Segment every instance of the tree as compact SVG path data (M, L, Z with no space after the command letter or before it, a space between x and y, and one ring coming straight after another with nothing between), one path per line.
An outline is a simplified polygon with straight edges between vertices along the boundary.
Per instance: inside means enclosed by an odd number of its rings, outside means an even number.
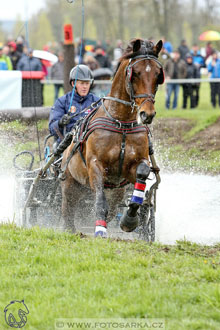
M53 35L51 26L46 14L43 10L37 17L33 17L32 20L32 24L30 28L30 44L32 48L42 49L44 45L55 40Z

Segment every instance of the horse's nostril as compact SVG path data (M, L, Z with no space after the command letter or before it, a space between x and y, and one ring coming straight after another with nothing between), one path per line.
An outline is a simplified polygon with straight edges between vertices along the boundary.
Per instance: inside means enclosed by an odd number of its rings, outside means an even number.
M147 124L153 123L152 122L152 121L154 117L156 114L156 112L155 112L151 114L150 115L143 111L141 113L140 111L140 116L142 123Z
M140 111L140 115L141 119L143 122L147 119L148 115L147 116L146 112L142 111L141 113Z

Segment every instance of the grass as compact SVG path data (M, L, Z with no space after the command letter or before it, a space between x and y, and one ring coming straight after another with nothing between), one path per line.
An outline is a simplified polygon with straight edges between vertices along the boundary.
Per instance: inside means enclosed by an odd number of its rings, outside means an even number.
M197 245L189 242L181 241L173 246L163 246L157 243L150 245L140 241L132 242L86 238L82 238L78 235L57 232L50 230L34 228L30 229L19 228L13 225L0 225L0 270L1 286L0 297L1 311L13 299L24 300L30 311L26 329L54 329L54 318L160 318L166 320L166 329L219 329L220 325L220 245L211 247ZM3 313L1 313L0 321L1 329L8 329L5 323Z
M202 83L200 89L200 99L199 106L195 109L181 109L182 101L182 87L180 90L178 101L178 109L174 110L165 110L165 89L164 85L161 89L160 88L156 97L156 104L157 118L182 118L190 120L194 125L191 131L187 132L185 136L189 138L210 125L216 122L217 119L220 118L220 108L213 109L211 105L210 98L210 88L208 83Z
M176 145L174 146L172 145L168 147L158 146L155 148L156 152L156 157L159 162L165 169L170 170L176 170L199 173L204 173L219 174L220 162L220 151L211 151L203 152L199 151L196 147L191 148L185 151L182 145Z

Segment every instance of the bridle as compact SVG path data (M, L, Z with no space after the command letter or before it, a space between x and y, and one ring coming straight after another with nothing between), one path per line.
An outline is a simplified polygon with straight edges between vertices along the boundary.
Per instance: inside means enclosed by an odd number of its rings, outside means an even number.
M143 93L145 94L135 94L134 91L133 86L131 81L132 77L133 66L142 61L147 60L152 60L158 64L160 68L161 71L159 77L161 74L160 80L157 84L157 85L163 83L164 79L163 74L163 67L161 63L159 61L156 56L152 55L144 54L146 55L139 55L129 59L129 63L125 70L126 72L126 90L129 95L130 99L130 102L114 97L108 96L102 98L105 99L115 101L131 107L133 112L135 108L139 111L142 106L147 102L155 103L155 94L151 93L152 94ZM137 98L144 98L145 100L139 105L135 102ZM133 63L132 60L137 60ZM157 92L157 87L156 90Z

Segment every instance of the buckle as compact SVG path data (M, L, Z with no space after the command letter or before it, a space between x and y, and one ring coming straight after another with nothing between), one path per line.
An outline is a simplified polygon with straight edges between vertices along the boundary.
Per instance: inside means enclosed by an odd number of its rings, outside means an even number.
M120 126L117 128L121 129L122 125L122 123L118 120L116 120L116 123Z

